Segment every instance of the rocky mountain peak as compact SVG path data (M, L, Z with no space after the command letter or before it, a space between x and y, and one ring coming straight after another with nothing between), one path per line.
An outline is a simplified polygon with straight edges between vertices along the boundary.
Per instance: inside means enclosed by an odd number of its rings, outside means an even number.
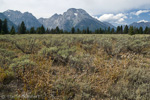
M108 28L109 26L97 20L89 15L85 10L81 9L69 8L71 9L69 9L61 15L55 14L51 17L47 19L46 17L46 19L42 18L39 19L39 22L43 24L45 27L50 29L55 28L58 26L61 29L65 30L70 31L71 28L74 27L77 29L78 28L82 30L82 29L86 29L87 27L91 28L89 29L94 31L95 29L99 29L101 27L103 29Z

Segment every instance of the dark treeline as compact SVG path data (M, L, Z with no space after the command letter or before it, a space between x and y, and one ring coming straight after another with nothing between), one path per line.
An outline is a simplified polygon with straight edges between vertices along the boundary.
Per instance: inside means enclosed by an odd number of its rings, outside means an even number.
M124 29L123 26L118 26L116 29L108 27L108 29L103 30L102 28L96 29L94 32L89 29L89 27L87 27L87 29L80 30L79 28L77 29L76 30L73 26L71 29L71 31L65 31L61 29L59 29L59 27L54 28L56 29L45 29L43 25L42 26L35 29L36 28L32 27L28 30L26 27L24 22L22 21L23 22L19 25L17 30L16 31L13 25L9 32L8 28L7 21L6 19L2 21L0 18L0 34L13 34L11 35L16 34L128 34L132 35L137 34L150 34L150 28L148 27L147 26L144 30L142 27L138 28L131 26L130 27L127 25L125 25Z

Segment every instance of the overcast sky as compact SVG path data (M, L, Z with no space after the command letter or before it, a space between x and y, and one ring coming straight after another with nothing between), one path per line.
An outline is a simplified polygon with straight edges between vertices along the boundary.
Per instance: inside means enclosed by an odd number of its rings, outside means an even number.
M110 14L120 13L123 12L134 9L146 9L150 8L150 0L0 0L0 12L1 12L5 11L9 9L14 10L18 10L22 12L26 12L27 11L33 13L33 15L37 17L37 18L44 17L49 17L56 13L61 14L67 10L67 9L72 8L81 8L85 10L92 15Z

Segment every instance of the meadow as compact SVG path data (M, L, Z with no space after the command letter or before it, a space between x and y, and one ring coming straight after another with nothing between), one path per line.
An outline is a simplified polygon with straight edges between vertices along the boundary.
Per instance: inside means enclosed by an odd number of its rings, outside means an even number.
M5 95L5 99L13 100L55 100L148 100L150 97L150 35L137 35L109 34L100 35L96 34L83 35L81 34L60 34L34 35L34 34L24 35L0 35L0 98L3 100Z

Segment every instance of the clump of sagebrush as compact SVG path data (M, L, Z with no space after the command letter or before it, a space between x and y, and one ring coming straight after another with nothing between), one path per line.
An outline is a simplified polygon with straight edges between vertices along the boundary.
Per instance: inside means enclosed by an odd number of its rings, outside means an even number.
M22 51L23 53L28 54L32 54L38 52L38 50L39 50L41 46L39 40L38 40L34 38L28 38L30 39L23 38L25 39L21 39L20 41L14 41L13 43L15 44L16 48Z
M76 99L74 100L88 99L92 97L92 91L93 91L91 87L90 82L87 81L87 74L85 70L84 73L80 73L78 74L77 75L76 70L75 68L71 68L68 66L65 67L61 66L56 66L58 67L54 66L56 67L52 67L52 73L53 71L52 78L53 80L52 95L54 95L54 98L57 99Z
M90 66L91 66L91 61L92 63L93 58L89 53L85 53L87 52L83 49L85 48L82 48L79 46L75 44L70 47L66 45L52 47L46 48L46 47L42 49L39 51L39 55L45 58L47 58L51 57L52 61L53 59L53 64L62 65L66 65L64 66L69 65L71 67L73 67L77 69L78 71L82 71L82 70L86 69L86 67ZM85 67L83 66L87 66Z
M8 67L12 62L13 59L16 58L16 53L13 51L12 51L5 49L1 49L0 47L0 60L1 58L0 63L0 67L7 68L8 68Z
M24 56L20 58L14 60L14 62L10 67L14 70L15 74L19 81L22 85L23 86L22 88L18 88L20 92L21 91L22 91L21 94L17 94L20 95L29 95L27 96L34 95L38 95L43 99L47 98L51 98L51 94L52 80L50 71L52 63L51 59L45 59L41 57L37 56L29 55L31 56Z
M112 98L118 100L122 99L141 100L146 100L150 98L150 83L149 85L150 79L149 80L150 74L150 69L148 68L140 68L142 67L137 68L133 67L129 67L128 69L124 71L124 73L119 76L121 76L111 87L109 91L110 94Z
M28 55L24 55L26 56L23 56L19 58L15 58L12 62L9 67L10 68L16 73L18 73L18 71L24 72L26 68L32 66L33 67L37 64L29 59L30 56Z

